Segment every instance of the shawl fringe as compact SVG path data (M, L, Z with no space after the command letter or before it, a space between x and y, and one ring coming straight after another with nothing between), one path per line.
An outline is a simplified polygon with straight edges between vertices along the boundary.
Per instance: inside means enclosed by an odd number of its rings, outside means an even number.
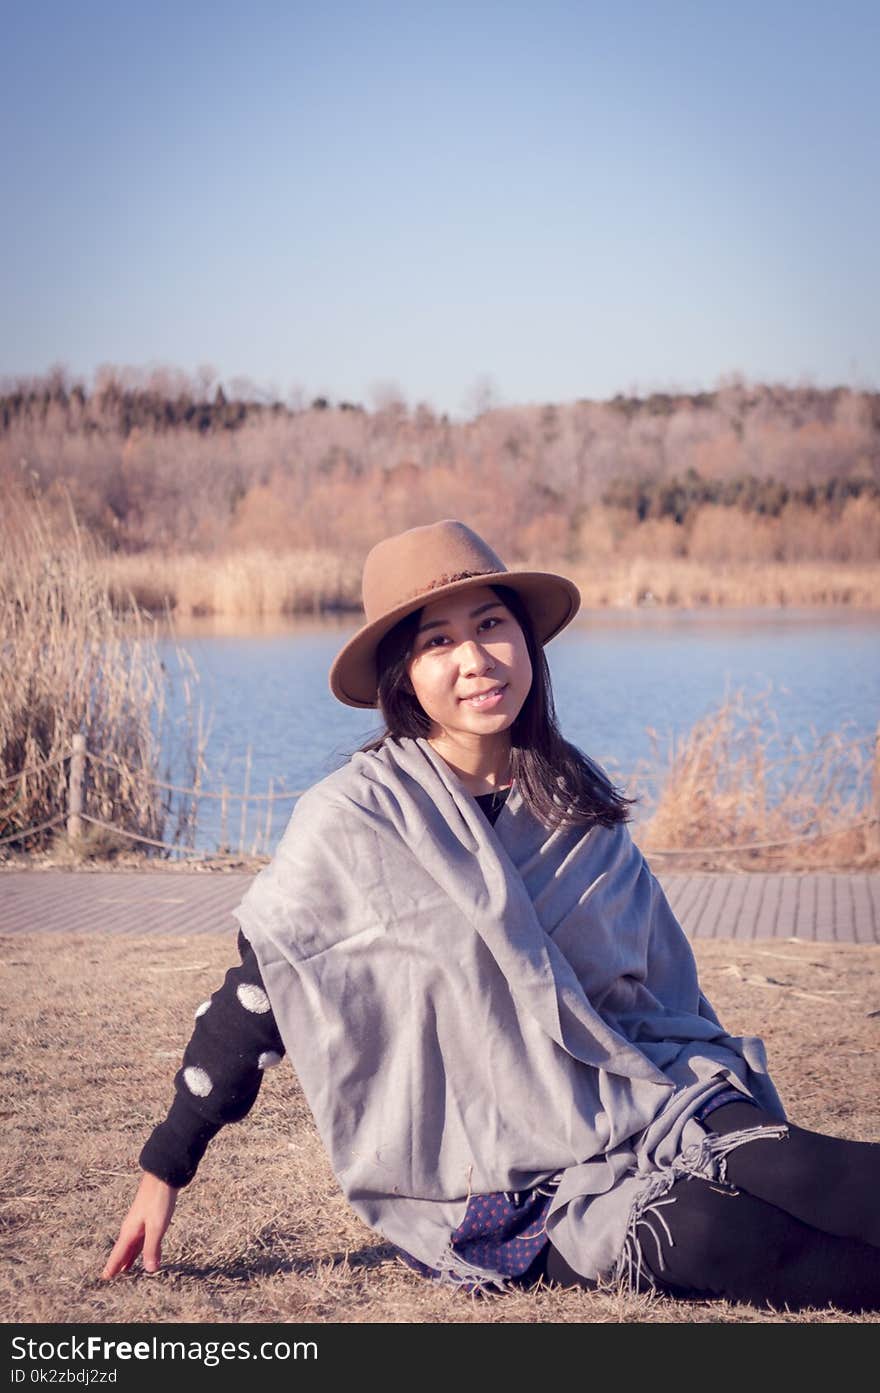
M437 1267L438 1275L436 1279L440 1284L464 1287L472 1294L487 1294L493 1291L502 1292L513 1290L513 1285L509 1276L493 1269L489 1269L472 1264L458 1254L449 1242L438 1260Z
M613 1283L628 1294L656 1287L654 1275L645 1263L638 1229L646 1228L656 1248L658 1267L662 1273L665 1267L660 1240L655 1223L663 1229L670 1247L675 1244L662 1209L675 1203L675 1197L668 1197L670 1189L680 1179L703 1179L734 1194L740 1193L727 1179L727 1158L735 1149L754 1140L786 1140L790 1133L786 1124L763 1124L758 1126L723 1134L712 1134L685 1148L670 1164L651 1177L631 1207L624 1242L613 1276Z

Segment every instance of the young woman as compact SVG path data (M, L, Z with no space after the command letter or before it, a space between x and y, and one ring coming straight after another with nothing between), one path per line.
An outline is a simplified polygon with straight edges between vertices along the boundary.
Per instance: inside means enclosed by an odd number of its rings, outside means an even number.
M367 623L344 647L331 667L330 689L346 705L381 708L386 731L301 797L272 862L255 880L237 911L241 965L202 1007L176 1081L175 1104L140 1153L144 1176L102 1276L128 1270L142 1249L144 1268L155 1271L180 1188L189 1182L212 1135L250 1110L266 1069L289 1052L340 1184L354 1210L425 1276L476 1290L547 1280L588 1286L611 1279L675 1294L801 1307L880 1308L880 1145L828 1138L787 1123L759 1040L728 1035L700 990L692 953L656 879L627 832L627 803L599 766L563 739L557 727L543 646L574 617L580 598L572 582L551 574L509 571L480 537L449 519L387 539L369 553L362 580Z

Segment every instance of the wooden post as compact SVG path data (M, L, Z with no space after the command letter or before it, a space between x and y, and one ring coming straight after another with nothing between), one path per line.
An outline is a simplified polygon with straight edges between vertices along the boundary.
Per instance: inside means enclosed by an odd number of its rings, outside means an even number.
M228 787L224 784L222 789L221 804L221 818L220 847L219 849L221 854L229 854L230 849L228 841L228 806L229 792Z
M78 842L82 836L83 787L85 768L86 740L84 734L78 733L73 735L72 746L72 754L69 773L67 835L71 842Z

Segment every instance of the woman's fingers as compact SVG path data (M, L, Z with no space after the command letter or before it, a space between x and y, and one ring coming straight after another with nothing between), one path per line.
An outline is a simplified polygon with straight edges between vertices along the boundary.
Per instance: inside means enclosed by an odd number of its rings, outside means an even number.
M148 1229L143 1248L143 1267L145 1272L151 1273L157 1271L161 1264L161 1240L164 1233L164 1227L151 1233Z
M109 1257L101 1274L103 1280L109 1279L121 1272L127 1271L143 1246L144 1228L140 1225L139 1230L132 1233L126 1232L124 1227Z
M104 1280L129 1270L138 1254L143 1250L143 1267L145 1272L157 1272L161 1264L161 1242L170 1223L176 1203L177 1189L149 1173L144 1173L135 1200L121 1227L119 1235L101 1274Z

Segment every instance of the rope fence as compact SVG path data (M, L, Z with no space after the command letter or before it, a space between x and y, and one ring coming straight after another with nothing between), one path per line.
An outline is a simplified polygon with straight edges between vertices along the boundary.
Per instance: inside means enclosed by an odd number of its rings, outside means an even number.
M206 853L198 850L185 848L178 845L147 837L143 835L85 814L80 814L82 821L110 832L115 836L122 836L136 842L160 849L172 851L186 859L206 860ZM238 861L241 857L231 853L223 853L211 856L211 861L220 860Z
M69 839L74 843L82 839L84 823L137 843L191 859L235 860L245 856L268 856L271 844L272 815L275 803L289 803L301 796L305 789L275 791L270 777L267 793L250 792L251 752L248 747L243 792L237 792L225 787L220 791L204 790L198 785L184 786L161 780L143 770L135 770L123 762L88 750L83 734L74 734L69 754L60 754L0 779L0 789L69 762L66 784L67 808L49 819L0 837L0 846L28 840L65 823ZM220 801L220 850L210 853L135 831L85 811L87 763L93 763L133 782L139 780L151 787L192 799L191 807L182 819L194 834L199 803L205 800ZM873 787L874 814L843 826L803 832L786 838L719 845L691 845L685 848L650 848L650 856L684 857L702 854L732 854L819 842L859 829L880 827L880 764ZM241 804L237 854L230 849L228 838L229 807L232 802ZM251 843L247 848L248 808L253 803L264 810ZM876 736L859 737L837 751L872 745L880 762L880 730ZM0 812L0 825L20 801L16 798ZM805 754L778 761L777 765L795 763L813 757Z
M181 785L162 780L143 769L134 769L123 761L88 750L83 734L74 734L69 752L28 766L17 773L0 780L0 789L18 783L20 789L25 780L68 763L66 782L67 807L51 818L0 836L0 846L29 840L65 823L68 837L74 843L82 841L84 825L92 826L135 843L190 859L232 860L269 854L274 805L293 803L305 790L274 789L271 777L267 792L250 792L251 752L247 752L244 792L239 792L226 787L219 791L205 790L199 784ZM200 850L129 828L85 810L87 791L87 767L90 763L99 766L127 782L167 793L174 793L191 801L190 808L179 813L179 820L194 833L199 805L205 799L220 803L220 850L216 853ZM241 805L237 852L231 848L229 840L230 807L233 803ZM22 800L18 794L0 812L0 829ZM261 811L253 836L249 838L248 815L251 804ZM106 802L108 795L104 789L99 796Z
M0 779L0 787L6 787L31 775L57 766L65 762L70 756L62 754L51 759L28 767L10 776Z
M132 777L139 777L152 787L187 795L196 795L199 801L206 799L222 800L232 798L236 800L246 797L248 802L277 801L296 799L306 790L287 791L279 793L269 792L262 794L233 794L228 789L219 792L207 791L195 786L182 786L166 782L145 774L141 771L133 771L126 764L87 751L88 759L105 767L114 772L126 772Z
M65 822L65 814L61 813L45 822L0 838L0 845L29 838Z
M688 848L650 848L649 856L690 856L708 853L732 853L789 846L811 841L822 841L860 828L880 825L880 817L869 817L859 821L823 832L812 831L784 839L736 844L732 845L707 846L695 844Z

